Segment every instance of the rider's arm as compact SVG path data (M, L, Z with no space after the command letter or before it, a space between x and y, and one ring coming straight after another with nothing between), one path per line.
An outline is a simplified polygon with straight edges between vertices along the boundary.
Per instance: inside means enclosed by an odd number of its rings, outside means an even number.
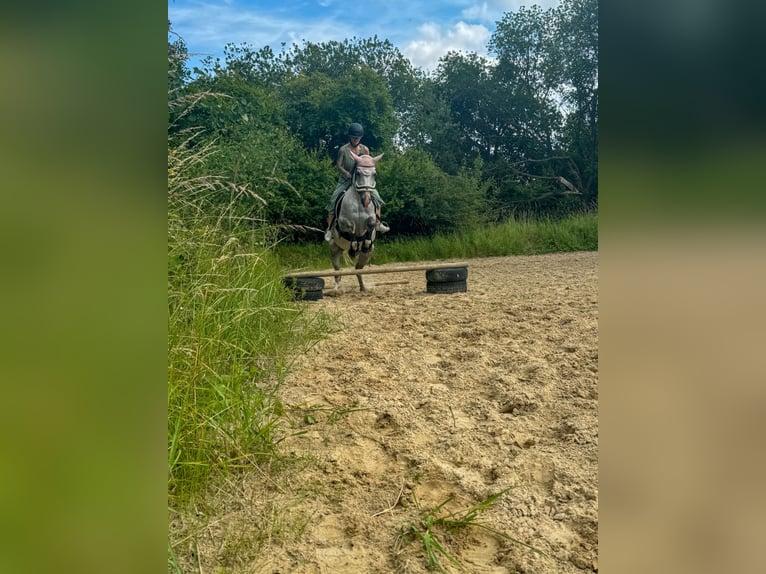
M343 166L343 162L345 150L342 146L338 154L338 157L336 162L336 166L342 175L343 174L347 179L351 179L351 175Z

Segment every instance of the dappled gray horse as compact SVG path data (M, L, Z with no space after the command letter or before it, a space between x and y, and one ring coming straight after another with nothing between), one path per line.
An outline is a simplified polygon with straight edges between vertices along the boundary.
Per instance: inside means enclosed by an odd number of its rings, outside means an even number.
M375 207L371 197L376 185L375 165L384 154L373 157L368 155L358 156L351 151L350 153L356 164L353 172L352 183L335 206L335 217L332 229L332 238L329 244L333 268L338 271L344 254L356 262L355 269L362 269L369 261L373 253L376 230L376 218ZM360 291L366 291L361 274L357 275ZM339 287L341 276L335 275L335 290Z

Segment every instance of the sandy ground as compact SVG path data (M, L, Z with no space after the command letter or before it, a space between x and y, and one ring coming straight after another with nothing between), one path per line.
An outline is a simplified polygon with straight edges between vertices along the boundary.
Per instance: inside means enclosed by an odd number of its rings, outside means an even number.
M293 516L305 516L301 536L270 542L263 548L269 560L250 564L246 571L343 574L429 572L421 543L402 544L398 534L451 496L443 511L461 511L510 486L491 508L479 514L480 521L541 551L544 555L480 528L464 528L450 533L434 530L441 543L470 572L485 573L598 571L598 357L597 252L468 259L468 292L452 294L427 294L425 271L365 276L371 291L359 294L355 277L343 277L346 293L308 303L338 316L343 328L303 356L283 388L283 399L296 433L285 441L284 448L311 461L296 477L291 490L305 494L291 505ZM459 571L444 559L445 571ZM395 280L409 283L382 285Z
M399 535L449 499L435 517L463 511L512 486L476 518L484 524L540 551L536 552L485 529L470 526L453 531L432 530L443 546L470 573L576 573L598 571L598 355L597 252L485 258L462 261L468 268L467 293L427 294L425 271L367 275L368 292L360 294L355 277L343 277L343 294L303 303L338 316L341 328L300 357L281 390L288 425L281 446L286 472L250 476L213 495L217 508L198 508L195 514L174 521L176 549L185 572L311 574L424 574L429 571L422 543L404 541ZM445 572L461 571L442 558Z

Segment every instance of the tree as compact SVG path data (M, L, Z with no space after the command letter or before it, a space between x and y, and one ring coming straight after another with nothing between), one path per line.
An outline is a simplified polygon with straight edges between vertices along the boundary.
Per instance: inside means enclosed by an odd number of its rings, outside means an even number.
M389 149L397 126L390 97L381 78L366 66L349 70L340 77L334 79L322 73L313 73L309 75L296 75L281 87L280 96L285 106L285 119L307 148L314 151L321 150L334 160L338 147L347 141L347 130L350 123L359 121L365 128L365 144L373 150Z
M587 203L592 203L597 193L597 0L563 0L561 7L543 11L538 5L505 14L499 22L489 44L490 52L498 57L493 76L499 96L505 103L496 107L500 141L496 163L487 166L485 173L497 182L494 195L497 202L510 204L527 203L548 209L558 204L574 205L565 195L576 193Z
M528 8L522 7L516 12L507 12L498 24L489 42L489 49L498 59L494 74L500 92L508 95L502 108L502 121L508 137L503 137L505 155L508 160L537 159L553 154L561 121L557 90L561 75L555 33L555 9L543 11L537 4Z
M584 194L586 201L593 202L597 201L598 185L598 7L597 0L562 0L557 16L557 39L561 52L561 73L564 86L564 100L570 111L563 134L563 140L573 161L571 174Z
M417 87L422 76L414 69L408 59L388 40L381 40L376 36L365 39L356 38L320 43L304 42L302 46L294 45L284 58L293 75L309 76L316 73L322 74L332 79L340 79L357 69L368 68L384 80L386 89L390 95L395 114L400 121L404 120L415 101Z
M417 88L415 101L401 131L400 147L405 150L411 148L421 149L427 151L439 167L447 173L456 173L466 158L457 143L461 138L461 127L452 119L450 102L439 84L433 78L424 78Z
M283 54L275 54L269 46L256 50L244 43L239 45L229 44L224 48L225 68L217 70L217 75L226 74L232 74L240 78L248 84L269 89L273 89L279 86L290 77L291 73L286 62Z
M186 66L186 61L188 57L188 53L186 45L183 39L172 30L172 24L168 20L168 90L171 94L176 92L181 89L189 78L189 72Z
M446 101L449 107L451 120L460 130L456 141L439 143L454 146L458 155L468 161L478 156L485 161L491 161L496 149L498 140L496 105L496 94L493 84L492 69L487 59L474 53L466 54L451 52L441 59L435 74L435 81L439 95ZM455 174L461 165L442 165L442 169Z

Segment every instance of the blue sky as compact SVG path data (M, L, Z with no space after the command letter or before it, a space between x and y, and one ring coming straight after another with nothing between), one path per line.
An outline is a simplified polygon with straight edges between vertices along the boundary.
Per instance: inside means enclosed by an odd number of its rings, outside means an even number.
M183 38L191 55L190 64L196 66L205 55L223 58L224 45L247 43L257 49L269 44L276 52L281 51L281 42L302 44L303 40L320 42L377 36L391 41L414 65L429 71L434 70L439 58L451 50L470 52L486 55L486 47L497 22L505 12L517 10L522 5L538 4L544 9L558 5L559 0L386 0L359 2L343 0L168 0L168 16L175 32Z

